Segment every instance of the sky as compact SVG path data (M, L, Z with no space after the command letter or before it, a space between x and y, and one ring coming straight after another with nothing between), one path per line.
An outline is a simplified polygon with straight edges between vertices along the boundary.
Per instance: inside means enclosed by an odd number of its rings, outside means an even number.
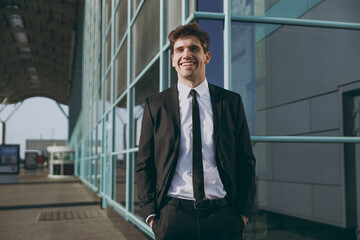
M67 140L68 134L68 120L67 118L60 109L55 101L48 98L40 97L35 97L23 101L22 105L20 106L6 122L6 144L20 144L20 157L24 159L24 154L26 146L26 139L46 139ZM7 105L0 113L0 120L4 121L9 115L13 109L13 105ZM64 105L61 105L67 115L68 115L68 106ZM1 104L0 110L3 106Z

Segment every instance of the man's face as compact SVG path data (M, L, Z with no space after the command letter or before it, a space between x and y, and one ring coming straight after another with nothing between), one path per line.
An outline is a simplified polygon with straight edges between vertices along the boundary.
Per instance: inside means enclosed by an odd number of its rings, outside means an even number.
M205 67L210 61L211 56L209 51L205 54L200 41L197 37L193 36L185 36L175 41L174 45L174 49L172 57L172 64L175 68L178 74L178 80L183 81L200 82L205 79Z

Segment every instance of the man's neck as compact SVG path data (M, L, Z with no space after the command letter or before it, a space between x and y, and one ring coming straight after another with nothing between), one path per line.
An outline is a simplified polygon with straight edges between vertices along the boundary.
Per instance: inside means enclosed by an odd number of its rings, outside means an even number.
M190 80L179 78L178 81L179 81L183 84L191 88L194 88L201 84L201 83L205 81L205 78L197 80Z

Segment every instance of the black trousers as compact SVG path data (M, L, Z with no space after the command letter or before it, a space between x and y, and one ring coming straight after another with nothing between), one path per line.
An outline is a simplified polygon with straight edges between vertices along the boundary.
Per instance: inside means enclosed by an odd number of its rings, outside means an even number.
M219 240L241 240L244 227L244 223L242 217L236 215L231 206L228 205L224 206L211 206L207 208L197 209L191 204L184 204L184 200L174 199L169 199L166 205L161 209L159 214L155 217L152 227L156 240L204 240L214 239Z

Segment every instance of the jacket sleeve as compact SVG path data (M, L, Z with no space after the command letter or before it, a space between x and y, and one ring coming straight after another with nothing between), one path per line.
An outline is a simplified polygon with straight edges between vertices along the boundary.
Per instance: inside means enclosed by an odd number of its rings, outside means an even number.
M142 122L141 132L138 155L137 157L135 170L136 172L136 178L138 190L138 197L140 205L144 218L145 218L152 214L156 213L156 178L157 178L155 165L154 158L154 120L152 117L148 97L145 101L144 112Z
M255 182L255 166L256 162L255 157L253 153L249 130L241 97L239 97L237 114L237 118L236 143L236 147L237 151L236 155L237 161L237 172L240 174L237 174L237 186L240 188L237 190L238 208L239 214L243 215L251 221L251 217L253 208L256 189Z

